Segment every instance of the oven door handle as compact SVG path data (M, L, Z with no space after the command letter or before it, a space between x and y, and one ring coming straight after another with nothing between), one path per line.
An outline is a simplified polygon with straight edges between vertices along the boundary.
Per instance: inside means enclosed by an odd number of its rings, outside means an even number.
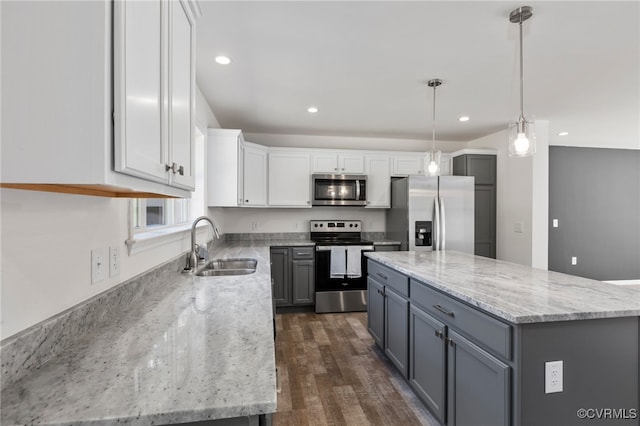
M330 251L332 246L316 246L316 251ZM361 250L364 251L374 251L374 246L361 246ZM348 246L343 246L346 247Z

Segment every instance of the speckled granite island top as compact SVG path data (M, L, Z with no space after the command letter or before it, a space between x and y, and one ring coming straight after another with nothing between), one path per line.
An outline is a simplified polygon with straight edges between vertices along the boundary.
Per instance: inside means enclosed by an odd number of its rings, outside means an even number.
M512 323L530 323L635 316L640 316L640 291L597 281L555 272L532 268L516 264L454 251L419 252L405 251L401 252L367 252L366 256L387 266Z
M276 386L272 307L268 244L226 244L212 253L212 257L250 257L258 259L257 271L251 275L223 277L199 278L176 271L169 277L155 280L167 282L145 289L142 300L131 312L110 321L107 326L77 340L70 348L43 365L40 369L21 378L2 391L2 424L53 424L96 425L129 424L143 425L179 423L257 415L276 412Z

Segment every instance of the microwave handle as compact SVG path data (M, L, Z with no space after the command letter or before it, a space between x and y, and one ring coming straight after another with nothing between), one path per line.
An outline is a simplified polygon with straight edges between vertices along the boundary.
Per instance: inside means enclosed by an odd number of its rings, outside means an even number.
M360 200L360 181L358 180L356 180L356 200Z

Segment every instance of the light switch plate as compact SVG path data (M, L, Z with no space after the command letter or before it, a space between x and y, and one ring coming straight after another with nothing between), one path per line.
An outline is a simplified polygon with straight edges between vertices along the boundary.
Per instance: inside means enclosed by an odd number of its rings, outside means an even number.
M96 284L106 279L108 274L108 267L107 248L99 248L91 250L91 283Z
M558 219L553 219L552 224L553 228L558 228L559 224L559 223Z

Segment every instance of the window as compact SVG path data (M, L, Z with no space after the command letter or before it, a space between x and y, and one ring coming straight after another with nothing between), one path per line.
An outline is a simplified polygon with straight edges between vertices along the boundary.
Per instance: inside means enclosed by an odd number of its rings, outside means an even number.
M204 153L205 138L202 132L196 127L195 152L195 190L190 199L164 199L160 198L134 199L131 204L131 227L134 234L165 229L170 231L172 227L189 225L197 217L205 214L204 185L204 166L205 162Z

